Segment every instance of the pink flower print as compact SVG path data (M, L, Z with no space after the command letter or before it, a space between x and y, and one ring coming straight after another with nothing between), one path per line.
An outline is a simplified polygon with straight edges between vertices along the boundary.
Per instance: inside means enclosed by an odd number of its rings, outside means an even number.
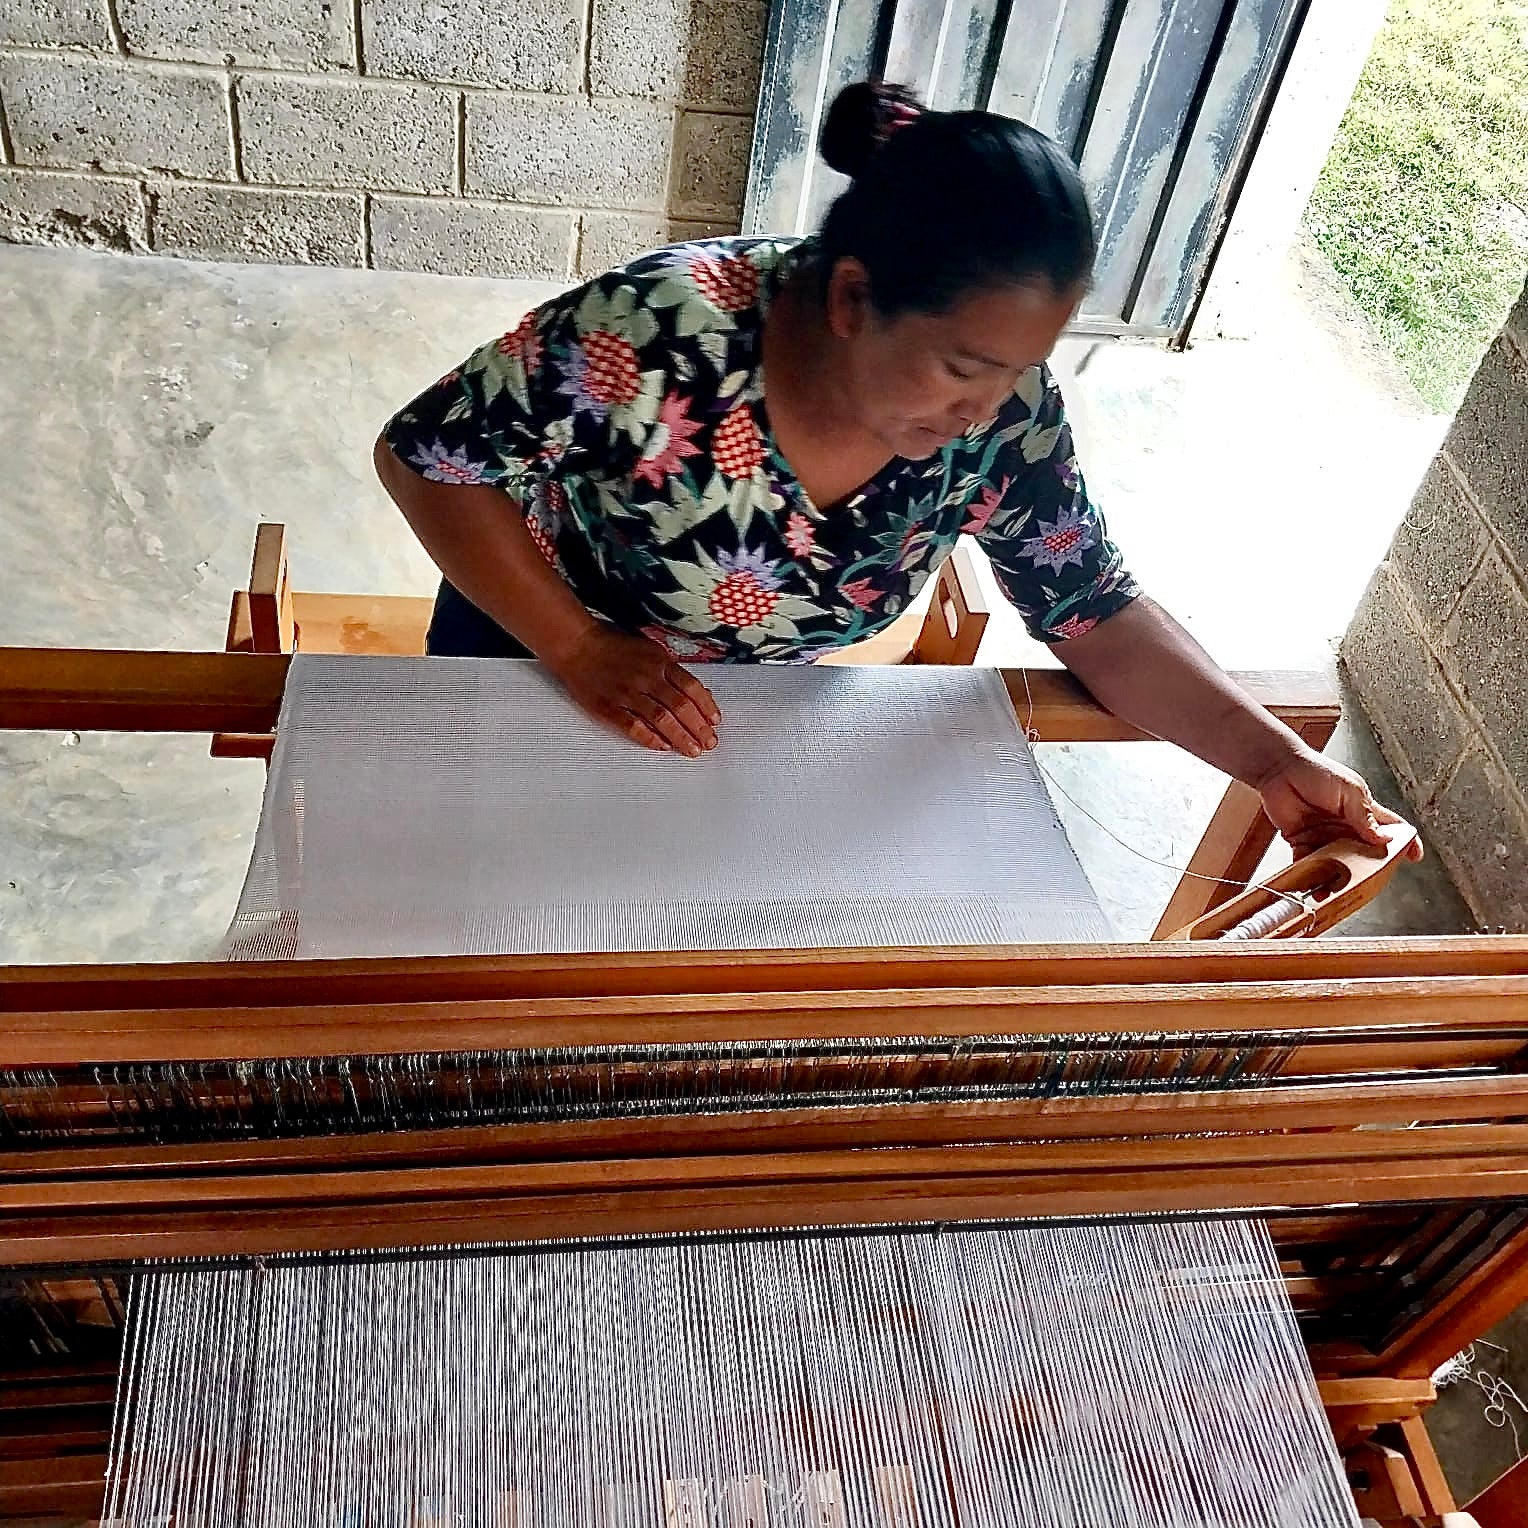
M690 272L698 290L712 305L725 312L737 312L752 306L757 300L760 282L759 269L744 256L728 256L714 257L706 252L699 252L690 259Z
M815 532L811 522L798 511L790 513L784 533L785 543L793 556L799 559L810 557L815 548Z
M759 553L745 548L737 553L720 553L715 561L725 576L710 593L707 612L720 624L740 629L756 625L768 617L781 597L779 591L781 581L775 565Z
M518 357L528 375L534 375L538 369L543 349L543 341L537 325L537 313L533 310L525 315L518 326L495 342L495 347L501 354Z
M1063 640L1069 640L1083 635L1092 630L1098 623L1097 618L1084 618L1073 615L1050 629L1051 634Z
M868 577L841 584L840 590L858 609L868 612L874 609L881 597L880 591L876 589Z
M968 508L968 518L961 528L964 534L978 535L985 530L993 515L1000 506L1007 492L1011 478L1005 478L995 487L988 485Z
M556 540L568 511L567 492L561 483L547 481L535 491L526 511L526 524L533 542L549 565L561 569L556 547Z
M612 405L630 403L640 392L640 377L636 350L623 337L604 331L588 334L580 345L572 345L561 360L564 376L556 391L570 398L574 415L584 411L600 422L606 418Z
M584 388L594 399L607 404L626 404L636 398L640 390L640 375L637 351L625 337L606 331L596 331L583 338L583 349L587 365Z
M633 478L660 488L668 477L682 471L684 458L702 454L691 439L702 427L700 422L689 419L683 401L677 393L670 392L665 398L660 408L657 424L649 441L646 452L634 469Z
M1039 535L1025 539L1019 547L1020 554L1030 559L1038 567L1044 567L1058 575L1068 563L1083 567L1083 553L1097 543L1096 525L1077 506L1068 506L1059 512L1055 521L1039 521Z
M446 483L470 485L483 483L486 479L487 464L469 459L464 446L450 451L439 438L432 446L419 446L410 454L409 461L421 469L422 475L428 480Z

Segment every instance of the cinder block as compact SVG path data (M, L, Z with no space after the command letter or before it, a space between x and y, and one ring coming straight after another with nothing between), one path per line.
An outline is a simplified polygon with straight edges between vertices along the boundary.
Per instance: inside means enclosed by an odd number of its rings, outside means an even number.
M752 112L757 106L765 32L769 9L768 0L596 0L590 46L590 87L593 94L681 100L694 106L734 107Z
M0 44L61 48L70 47L109 49L113 46L105 0L5 0L0 5Z
M707 222L687 222L646 214L592 212L584 215L576 274L584 280L626 264L640 255L669 244L710 237L729 230L723 224Z
M23 170L0 170L0 240L11 243L74 247L130 253L148 248L144 196L138 183L92 175L73 175Z
M1431 634L1440 634L1490 540L1486 527L1462 493L1450 467L1441 456L1434 459L1394 539L1388 557L1392 572L1405 586Z
M563 281L569 277L575 214L491 204L378 196L373 199L371 213L372 265L379 269L409 270L444 275L506 276Z
M434 192L455 188L455 98L451 92L421 86L338 79L298 79L251 75L238 78L237 95L244 170L248 180L273 184Z
M1523 789L1528 792L1528 601L1498 558L1488 556L1461 599L1442 658L1496 748Z
M1443 445L1469 484L1482 511L1521 568L1528 572L1528 360L1503 336L1486 353Z
M1384 565L1377 572L1343 640L1339 655L1366 714L1374 725L1386 757L1413 806L1420 807L1468 743L1468 726L1463 710L1451 694L1436 661L1413 624Z
M271 191L242 187L203 187L169 183L154 189L153 248L160 253L228 261L354 267L364 264L362 200L359 194Z
M754 124L752 118L703 113L685 112L679 121L675 181L670 200L670 211L681 216L735 220L741 217Z
M661 210L664 203L672 139L672 114L644 103L470 93L466 101L466 190L518 202Z
M212 73L40 55L0 57L0 85L16 159L21 163L188 175L216 179L232 175L232 155L224 80Z
M1528 932L1528 818L1508 783L1483 750L1469 751L1434 806L1422 814L1422 825L1430 846L1440 854L1479 924L1488 929L1504 928L1511 932Z
M356 57L351 5L333 0L117 0L118 16L128 52L161 59L216 63L282 65L303 68L354 68Z
M582 7L578 0L533 0L528 4L486 3L450 4L445 0L367 0L363 8L363 53L367 74L505 87L532 92L576 91L580 84L580 31Z

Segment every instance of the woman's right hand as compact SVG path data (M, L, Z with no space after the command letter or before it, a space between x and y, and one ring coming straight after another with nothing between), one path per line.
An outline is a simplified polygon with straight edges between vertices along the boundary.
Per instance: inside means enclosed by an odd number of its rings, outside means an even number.
M659 751L676 751L693 759L716 747L720 711L709 691L653 641L599 625L585 634L567 653L545 663L580 708L593 718L616 729L643 746Z

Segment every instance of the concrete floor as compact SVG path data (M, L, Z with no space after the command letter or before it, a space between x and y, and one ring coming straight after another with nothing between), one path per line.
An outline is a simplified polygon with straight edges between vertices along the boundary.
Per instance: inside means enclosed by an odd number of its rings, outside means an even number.
M0 643L219 648L231 589L245 580L254 526L262 519L284 520L292 532L294 578L302 588L424 594L434 585L431 568L371 478L369 443L393 409L551 288L412 275L205 265L0 246L0 461ZM1396 378L1378 347L1354 340L1350 315L1319 264L1296 255L1269 303L1259 339L1207 342L1180 356L1154 346L1069 340L1058 358L1090 481L1141 581L1229 667L1323 667L1444 431ZM41 734L0 735L0 960L11 962L197 958L213 946L235 903L259 805L261 766L208 760L204 739ZM1144 937L1177 879L1168 865L1186 858L1224 784L1214 771L1164 745L1043 746L1041 753L1080 855L1120 936ZM1392 890L1344 934L1462 932L1470 919L1435 860L1399 876ZM1456 1390L1448 1464L1460 1485L1479 1474L1495 1434L1478 1421L1482 1401ZM1352 711L1331 750L1363 772L1383 799L1398 796L1367 727ZM999 611L983 661L1044 661L1015 619Z

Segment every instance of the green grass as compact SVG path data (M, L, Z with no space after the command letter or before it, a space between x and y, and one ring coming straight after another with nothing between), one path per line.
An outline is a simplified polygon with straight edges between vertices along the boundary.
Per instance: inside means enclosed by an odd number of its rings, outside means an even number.
M1528 277L1528 0L1394 0L1306 213L1306 225L1427 402L1441 411L1454 410L1483 352Z

